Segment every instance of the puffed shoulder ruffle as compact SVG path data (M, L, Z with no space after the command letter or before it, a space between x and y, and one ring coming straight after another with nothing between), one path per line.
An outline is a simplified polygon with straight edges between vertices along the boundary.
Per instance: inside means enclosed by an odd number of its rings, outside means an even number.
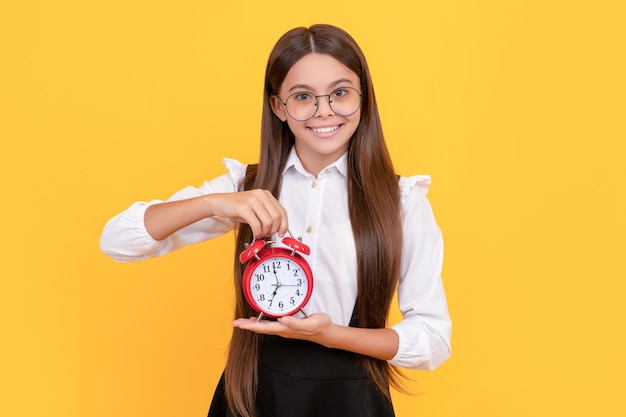
M399 181L399 185L402 199L406 199L410 193L413 188L417 188L424 196L427 194L429 187L431 183L431 175L415 175L408 177L400 177Z
M243 164L239 161L234 159L228 158L223 158L222 162L226 167L233 182L236 186L237 189L241 183L244 181L246 173L247 165Z

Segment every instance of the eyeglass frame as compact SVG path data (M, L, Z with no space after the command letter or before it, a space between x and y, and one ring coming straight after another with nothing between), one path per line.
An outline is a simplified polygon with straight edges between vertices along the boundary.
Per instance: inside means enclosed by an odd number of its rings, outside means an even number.
M338 87L330 92L329 94L321 95L316 95L309 91L301 91L290 94L284 102L278 95L273 95L279 100L281 104L285 106L286 113L294 120L301 122L309 120L313 118L317 114L318 110L319 97L327 97L328 99L329 107L333 113L342 117L347 117L352 115L356 113L360 108L362 104L362 94L356 88L352 87ZM315 109L314 113L309 118L305 119L298 119L292 116L288 109L287 101L296 94L308 93L312 95L315 99L314 105ZM331 95L339 90L344 90L346 89L350 89L355 91L359 96L359 104L353 112L349 114L339 114L333 109L332 104Z

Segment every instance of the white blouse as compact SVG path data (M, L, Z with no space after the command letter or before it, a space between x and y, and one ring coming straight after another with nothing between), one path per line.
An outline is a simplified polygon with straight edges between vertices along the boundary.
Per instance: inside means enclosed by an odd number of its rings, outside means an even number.
M305 171L293 148L284 171L280 199L288 214L290 231L295 237L302 236L303 242L311 248L310 256L303 255L311 266L315 281L315 290L305 309L308 313L323 312L329 314L334 323L348 326L357 296L356 251L349 217L346 174L347 164L345 155L322 171L317 178ZM429 176L400 177L404 241L400 283L398 287L398 300L403 319L392 327L399 334L399 350L389 363L404 368L433 370L450 356L451 325L441 275L443 256L443 241L426 194L431 181ZM217 237L234 229L235 223L229 219L216 217L204 219L182 229L162 241L155 241L146 230L143 219L146 208L162 200L147 202L137 202L110 220L104 228L100 242L102 251L117 261L134 261L162 255L188 245ZM229 172L210 181L205 181L199 188L187 187L174 194L168 201L180 200L214 193L237 192L245 177L246 165L231 159L223 159Z

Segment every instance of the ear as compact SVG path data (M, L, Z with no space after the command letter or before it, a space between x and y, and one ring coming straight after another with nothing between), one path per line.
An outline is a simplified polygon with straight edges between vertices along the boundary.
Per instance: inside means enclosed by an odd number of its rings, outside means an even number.
M276 96L271 96L270 99L270 104L273 112L281 121L285 122L287 119L287 115L285 107L280 99Z

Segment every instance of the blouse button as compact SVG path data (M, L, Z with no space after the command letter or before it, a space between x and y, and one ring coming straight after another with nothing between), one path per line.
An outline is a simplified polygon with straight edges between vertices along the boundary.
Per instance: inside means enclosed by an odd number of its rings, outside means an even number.
M312 182L311 184L311 188L315 188L316 186L316 182Z
M308 226L310 227L307 227L306 231L307 233L311 233L313 229L312 226Z

